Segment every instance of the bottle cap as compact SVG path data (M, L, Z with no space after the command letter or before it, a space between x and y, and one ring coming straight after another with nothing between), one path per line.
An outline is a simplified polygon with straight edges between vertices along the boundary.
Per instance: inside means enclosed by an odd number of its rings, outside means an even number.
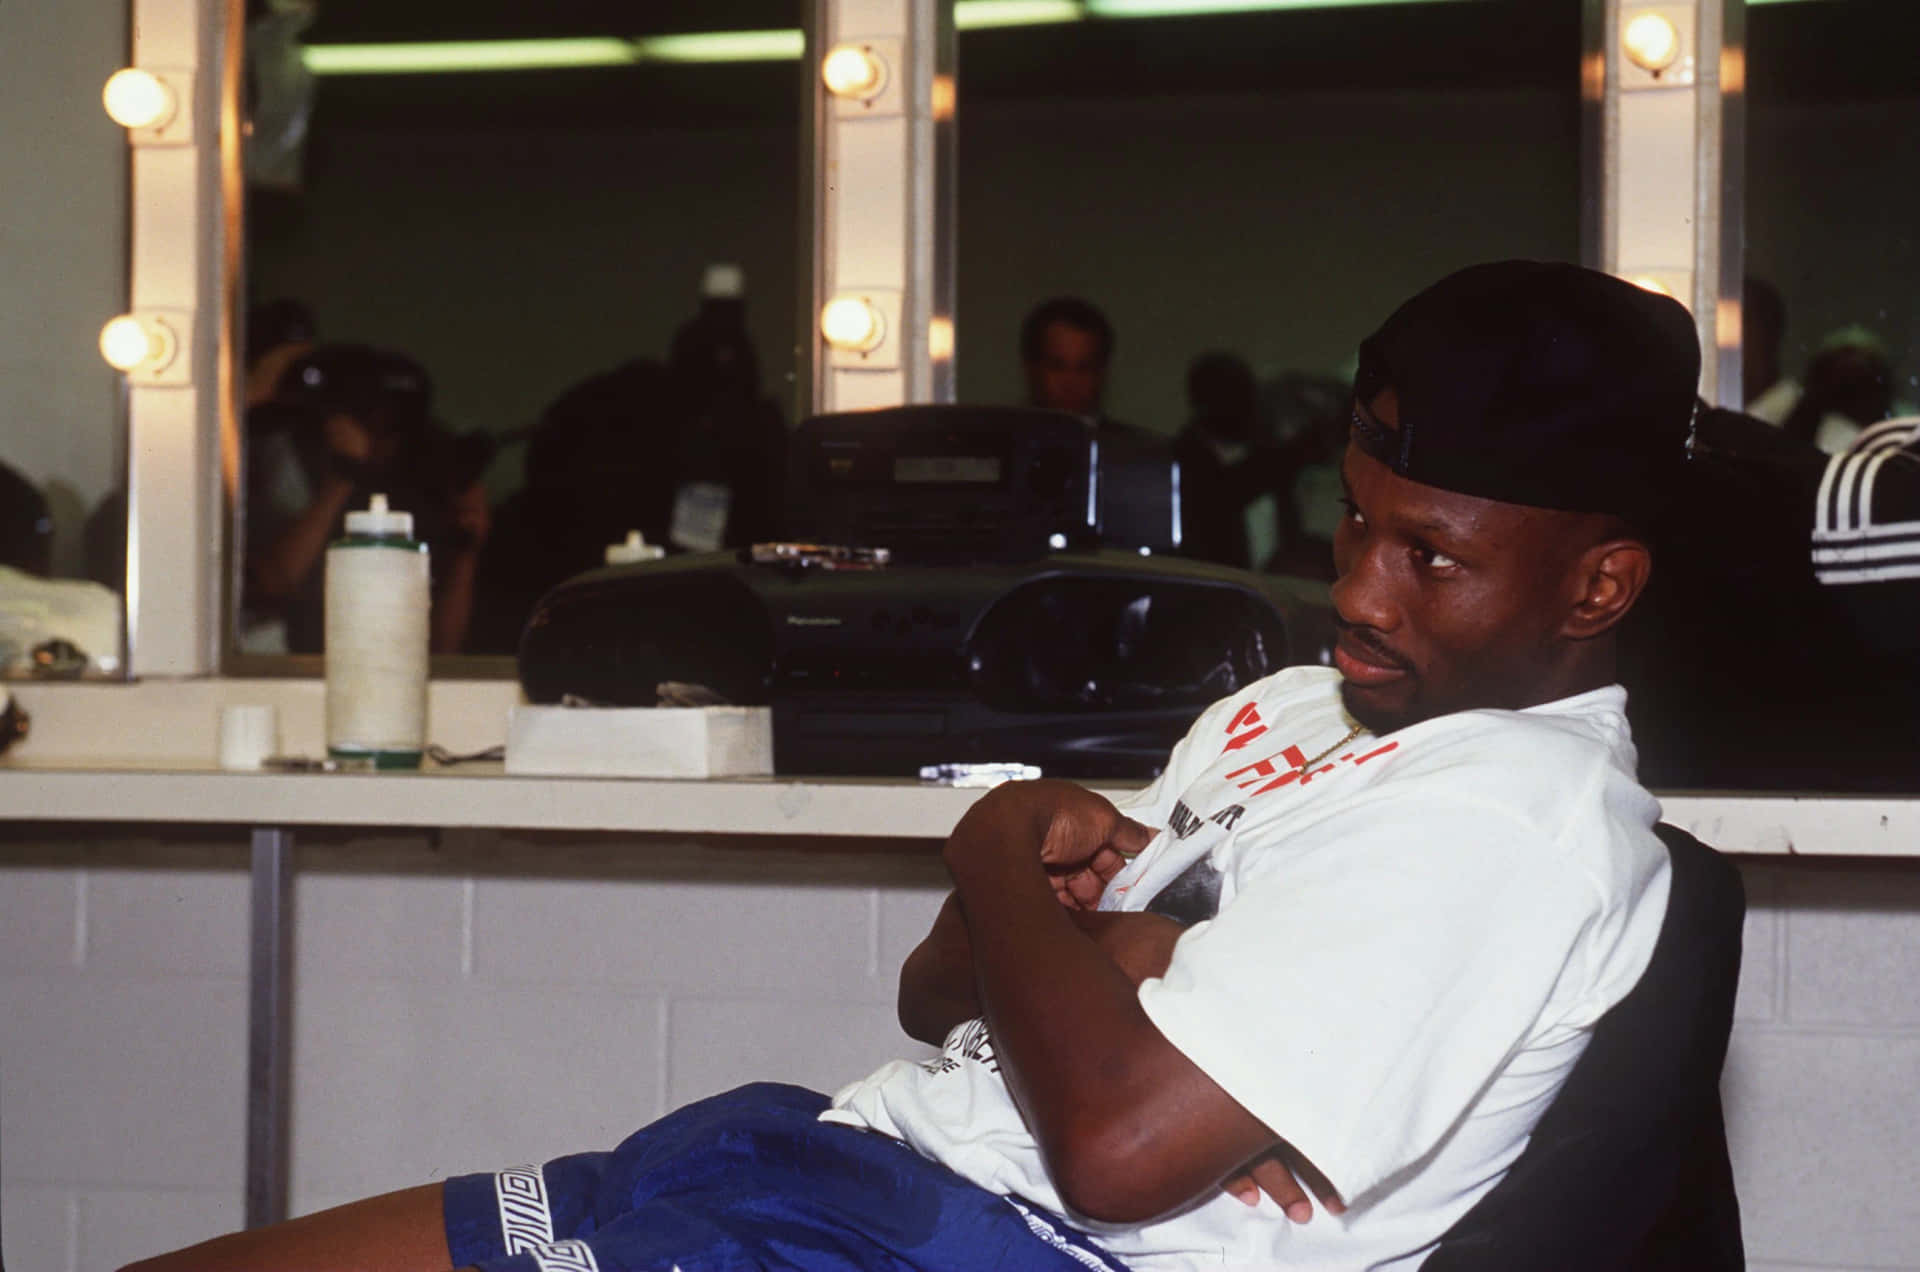
M624 542L606 546L605 559L607 565L617 565L662 559L666 553L663 546L646 543L640 530L630 530Z
M413 531L413 516L410 512L390 510L385 493L373 493L367 509L349 512L345 519L345 530L348 535L412 539Z
M705 268L702 284L702 295L709 298L724 299L737 299L744 294L744 273L740 265L729 263L712 263Z

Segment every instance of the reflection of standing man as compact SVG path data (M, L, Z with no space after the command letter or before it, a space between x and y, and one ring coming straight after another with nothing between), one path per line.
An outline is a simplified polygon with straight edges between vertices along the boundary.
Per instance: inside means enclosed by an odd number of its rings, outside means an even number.
M1292 505L1291 488L1295 476L1310 458L1315 441L1311 433L1283 447L1271 444L1260 411L1258 386L1250 365L1236 354L1215 351L1199 355L1189 363L1186 379L1189 421L1172 443L1173 456L1180 463L1182 554L1243 569L1259 567L1275 546L1298 539L1298 517Z
M785 469L786 427L780 409L762 393L757 355L746 325L743 273L737 265L716 264L706 268L699 311L676 330L669 353L668 372L677 436L673 460L675 487L667 540L679 548L697 552L744 546L773 536L780 519L777 499Z
M1176 460L1165 438L1107 416L1102 405L1115 342L1114 330L1100 309L1079 297L1055 297L1038 304L1023 320L1019 339L1029 405L1080 416L1097 443L1100 537L1108 545L1155 551L1174 549L1180 542L1179 479Z
M1097 307L1080 297L1064 296L1045 300L1029 312L1021 325L1020 348L1030 406L1069 412L1089 421L1099 436L1139 437L1140 430L1105 416L1103 405L1107 377L1115 345L1115 333L1107 318Z

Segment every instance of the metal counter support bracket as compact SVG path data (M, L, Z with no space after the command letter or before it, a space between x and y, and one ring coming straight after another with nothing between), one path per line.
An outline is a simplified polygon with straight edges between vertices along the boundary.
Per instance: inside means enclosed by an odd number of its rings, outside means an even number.
M291 986L292 924L291 900L293 833L285 829L254 828L251 841L251 926L245 1199L245 1227L256 1228L287 1218L290 1114Z

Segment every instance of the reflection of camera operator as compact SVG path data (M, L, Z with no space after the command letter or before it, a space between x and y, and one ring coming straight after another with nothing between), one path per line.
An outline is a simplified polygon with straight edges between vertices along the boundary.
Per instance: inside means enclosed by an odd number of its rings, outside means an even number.
M491 520L479 478L494 450L482 435L453 435L429 418L431 386L419 365L399 355L358 346L321 346L289 365L271 396L248 413L248 516L243 622L283 618L289 652L318 652L323 645L323 559L327 544L341 533L345 513L380 490L395 508L414 513L416 534L430 545L433 565L432 650L440 654L460 651L471 614L476 566ZM258 639L247 639L247 648L263 649Z

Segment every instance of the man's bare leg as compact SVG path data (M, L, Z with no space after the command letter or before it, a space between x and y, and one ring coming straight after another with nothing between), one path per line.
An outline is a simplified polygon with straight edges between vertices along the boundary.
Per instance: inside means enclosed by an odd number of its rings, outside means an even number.
M445 1234L442 1184L430 1184L370 1198L263 1228L236 1233L129 1266L122 1272L446 1272L451 1262Z

